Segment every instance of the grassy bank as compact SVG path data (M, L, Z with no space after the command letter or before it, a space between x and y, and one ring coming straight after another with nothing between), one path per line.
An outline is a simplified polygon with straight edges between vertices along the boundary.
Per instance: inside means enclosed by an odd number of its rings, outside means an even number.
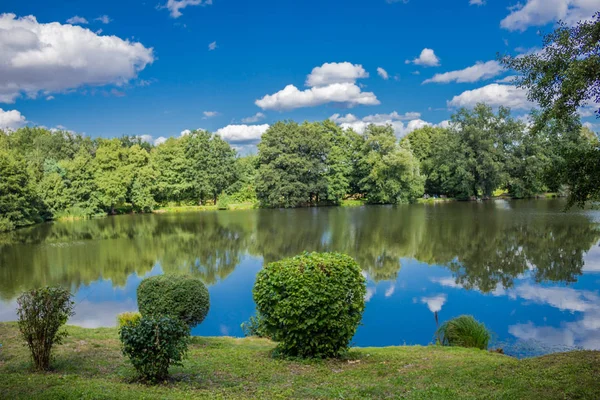
M484 351L458 348L424 347L353 348L343 360L317 361L300 361L278 360L269 357L274 344L268 340L252 338L241 339L194 337L184 367L173 367L171 381L155 387L135 383L135 372L121 353L116 329L87 329L68 326L70 335L63 345L57 347L54 371L49 373L31 373L27 350L20 342L16 323L0 323L0 399L69 399L73 398L110 399L170 398L175 399L214 398L332 398L355 399L373 398L446 399L483 398L600 399L600 352L572 352L522 360Z
M157 213L173 213L190 212L213 211L218 211L218 205L205 205L203 206L165 206L157 208L152 212ZM256 203L235 203L233 204L229 204L228 209L231 210L239 210L252 209L257 207Z

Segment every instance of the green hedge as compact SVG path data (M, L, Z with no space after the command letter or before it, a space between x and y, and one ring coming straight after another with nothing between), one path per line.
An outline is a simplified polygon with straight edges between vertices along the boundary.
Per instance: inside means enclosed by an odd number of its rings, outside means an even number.
M205 318L209 310L209 292L203 283L199 280L190 276L180 275L158 275L143 280L137 289L138 307L140 313L144 316L157 315L155 316L166 315L177 317L191 327L200 324Z
M366 282L357 263L348 255L336 253L305 253L298 256L269 264L259 272L253 292L258 312L261 316L263 327L272 339L278 342L278 352L286 356L309 357L334 357L346 350L361 320L365 305Z

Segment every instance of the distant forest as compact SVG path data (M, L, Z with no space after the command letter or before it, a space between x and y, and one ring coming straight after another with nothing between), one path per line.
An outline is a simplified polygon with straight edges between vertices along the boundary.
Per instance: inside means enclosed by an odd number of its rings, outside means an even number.
M399 140L390 126L369 125L363 133L341 128L332 121L298 123L291 121L276 122L262 137L256 155L240 157L232 147L218 135L200 129L154 146L130 135L112 139L94 139L70 132L28 127L9 132L0 132L0 232L46 220L61 218L81 218L125 212L150 212L160 205L198 205L216 203L222 195L234 202L254 202L263 207L296 207L326 204L335 205L347 198L360 198L371 204L394 204L412 202L425 194L460 199L492 196L498 189L515 198L531 197L546 191L556 192L568 190L569 160L598 146L598 136L582 125L577 117L535 122L543 128L531 130L526 122L512 116L508 108L496 110L481 103L472 110L462 109L453 114L448 128L426 127L415 130ZM534 112L530 117L534 123L537 117Z

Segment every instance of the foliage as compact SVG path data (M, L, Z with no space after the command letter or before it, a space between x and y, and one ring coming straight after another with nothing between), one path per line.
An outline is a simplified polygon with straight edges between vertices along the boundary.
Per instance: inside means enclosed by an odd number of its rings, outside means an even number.
M17 300L18 307L17 312L19 323L19 330L29 349L36 370L49 370L53 345L61 343L66 334L65 332L59 332L60 327L66 323L69 317L73 315L73 304L69 291L60 287L46 287L23 293Z
M221 194L218 199L217 204L217 208L220 210L225 210L229 209L231 202L232 202L230 196L226 194Z
M136 323L128 323L120 327L119 331L123 354L129 357L132 364L144 381L157 382L165 379L168 375L168 370L171 365L180 365L188 347L189 327L177 318L166 316L144 316Z
M144 279L138 287L137 292L138 306L140 313L144 316L153 316L167 315L176 317L191 327L200 324L205 318L209 309L209 294L207 289L203 283L198 279L184 275L160 275Z
M365 305L366 284L359 265L349 256L337 253L305 253L298 256L269 264L259 272L253 291L258 313L263 317L264 329L272 339L278 342L278 351L287 356L310 357L336 357L346 350L360 322Z
M267 338L270 336L266 330L264 318L259 314L255 316L251 316L248 321L242 323L241 328L245 336L249 337L253 336L263 338Z
M480 323L471 316L467 315L463 315L445 322L438 328L437 333L440 343L446 346L456 346L477 348L483 350L487 349L491 337L490 333L483 323Z
M125 312L117 315L117 325L119 329L127 324L138 324L141 318L141 314L138 312Z

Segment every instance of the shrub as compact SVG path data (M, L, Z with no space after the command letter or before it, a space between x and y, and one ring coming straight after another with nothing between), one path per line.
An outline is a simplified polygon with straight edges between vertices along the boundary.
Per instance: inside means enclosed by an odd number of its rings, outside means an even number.
M365 305L366 283L359 266L350 256L336 253L305 253L298 256L269 264L258 273L253 292L258 312L262 316L265 330L272 339L279 342L277 352L287 356L310 357L334 357L346 350L360 322Z
M443 323L437 330L437 334L440 344L447 346L455 346L484 349L487 349L491 336L489 330L481 323L477 321L470 315L462 315Z
M217 206L218 210L228 210L232 201L231 197L224 193L219 196L219 197L217 201Z
M182 275L158 275L143 280L137 290L138 308L142 316L159 315L168 315L176 317L180 319L191 327L200 324L205 318L209 309L209 294L207 289L201 281L193 277Z
M248 336L253 336L263 338L268 338L269 336L268 332L267 332L265 327L264 318L259 314L256 316L251 316L249 320L241 324L241 328L245 336L250 337Z
M118 314L117 319L117 324L119 329L121 328L127 324L137 324L141 318L141 314L138 312L126 312Z
M164 380L168 375L168 370L171 365L180 365L187 349L190 332L189 327L176 317L162 316L143 316L136 324L128 323L121 327L119 331L123 354L129 357L134 367L138 372L142 380L152 382Z
M70 292L60 287L45 287L24 293L17 299L18 309L17 309L19 329L30 351L34 365L37 370L47 370L50 364L52 349L55 344L60 344L67 333L63 331L59 332L60 327L65 324L70 316L74 315Z

